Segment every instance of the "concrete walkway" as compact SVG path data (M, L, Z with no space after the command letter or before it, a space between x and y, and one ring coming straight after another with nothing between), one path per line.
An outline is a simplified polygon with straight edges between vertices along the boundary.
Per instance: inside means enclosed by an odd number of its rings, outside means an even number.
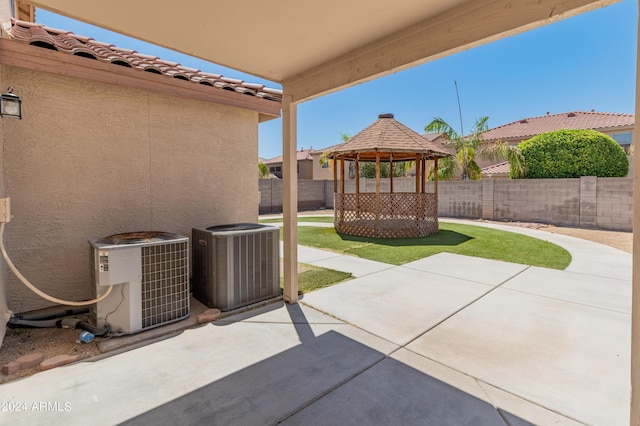
M630 391L631 255L599 244L555 234L509 227L509 231L528 234L560 244L571 252L574 260L565 272L443 253L398 267L300 247L299 261L353 271L357 279L307 294L299 305L278 303L186 331L176 337L104 359L62 367L0 386L0 401L27 409L20 412L0 411L0 424L191 424L258 425L282 423L289 425L408 425L530 425L563 424L628 425Z

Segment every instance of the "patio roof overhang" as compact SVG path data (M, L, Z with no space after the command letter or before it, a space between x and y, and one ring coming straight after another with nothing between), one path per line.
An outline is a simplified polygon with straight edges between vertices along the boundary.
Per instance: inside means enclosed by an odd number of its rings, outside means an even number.
M294 103L302 101L447 55L612 3L617 0L547 0L543 1L505 0L351 0L328 0L321 2L301 2L297 0L282 0L268 5L254 0L239 0L228 2L166 0L159 5L155 0L115 0L96 2L81 0L35 0L24 2L92 24L207 60L282 84Z

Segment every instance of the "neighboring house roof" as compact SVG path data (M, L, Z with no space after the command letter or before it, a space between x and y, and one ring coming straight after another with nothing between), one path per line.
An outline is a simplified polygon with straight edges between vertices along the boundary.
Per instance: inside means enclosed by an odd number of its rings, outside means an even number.
M635 114L575 111L566 113L527 118L490 129L483 135L485 141L508 140L520 140L527 139L539 134L557 130L566 129L573 130L578 129L611 130L612 128L633 126L635 122Z
M312 152L316 151L312 149L303 149L305 150L300 150L296 152L297 161L306 160L313 160L312 155L311 157ZM283 162L283 156L281 155L267 160L264 163L268 165L270 164L281 163Z
M130 49L120 48L108 43L100 42L88 37L77 35L67 31L52 28L39 24L12 19L13 26L9 33L13 41L57 51L80 57L84 57L106 63L161 75L171 78L179 79L206 86L210 86L214 89L232 91L280 103L282 99L282 90L269 88L261 84L254 84L216 74L207 73L194 68L185 67L176 62L166 61L154 56L142 54Z
M437 139L441 137L444 134L442 133L424 133L426 134L422 134L422 137L426 138L428 141L433 142Z
M342 144L338 144L334 145L317 150L312 150L311 154L318 154L322 155L326 152L330 152Z
M510 165L509 161L499 163L495 164L485 167L481 169L481 174L485 175L510 174Z
M332 156L338 155L359 156L361 160L370 161L376 157L373 153L380 153L388 157L391 152L394 157L400 160L414 154L426 154L432 157L446 157L450 155L447 151L433 143L394 119L393 114L381 114L376 121L344 143L339 145L332 150Z

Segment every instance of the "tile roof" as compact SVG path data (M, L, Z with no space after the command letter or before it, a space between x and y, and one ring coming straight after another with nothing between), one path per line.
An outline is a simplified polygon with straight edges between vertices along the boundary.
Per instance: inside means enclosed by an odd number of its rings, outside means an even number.
M575 111L566 113L527 118L500 126L491 129L484 133L484 139L488 141L516 139L518 140L527 139L538 134L557 130L566 129L572 130L577 129L592 129L596 130L607 129L626 126L633 126L635 122L635 114Z
M509 175L510 171L510 165L509 161L503 162L484 167L481 170L482 175L505 174Z
M381 114L375 122L342 144L338 145L332 150L332 154L345 154L350 157L355 157L357 153L363 161L375 159L375 153L393 153L395 158L409 158L416 154L426 154L431 157L446 157L450 155L447 151L438 146L394 119L393 114Z
M198 69L183 66L176 62L166 61L154 56L142 54L133 50L117 47L111 44L102 42L67 31L52 28L39 24L12 19L12 29L8 32L13 41L58 51L107 63L162 75L223 90L228 90L247 95L254 96L281 103L282 97L282 90L269 88L261 84L254 84L216 74L207 73Z
M316 150L310 149L303 149L305 150L300 150L296 152L297 161L306 160L313 160L312 155L311 157L312 152L316 152ZM267 160L263 163L267 164L282 163L283 161L283 156L281 155Z

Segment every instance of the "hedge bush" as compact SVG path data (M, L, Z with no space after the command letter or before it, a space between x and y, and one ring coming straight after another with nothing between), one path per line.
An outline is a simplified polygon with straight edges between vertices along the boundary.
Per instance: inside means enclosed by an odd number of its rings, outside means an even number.
M560 130L541 134L523 142L519 146L526 163L527 170L524 176L526 178L577 178L583 176L612 177L623 177L627 176L629 164L625 151L615 140L605 134L592 130Z

